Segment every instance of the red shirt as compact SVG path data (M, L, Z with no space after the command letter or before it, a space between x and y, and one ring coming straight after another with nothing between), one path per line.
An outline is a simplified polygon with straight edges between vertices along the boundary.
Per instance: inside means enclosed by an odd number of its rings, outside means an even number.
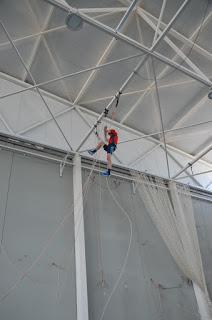
M110 136L109 140L109 144L113 144L113 142L116 146L118 143L118 135L113 135L111 136Z

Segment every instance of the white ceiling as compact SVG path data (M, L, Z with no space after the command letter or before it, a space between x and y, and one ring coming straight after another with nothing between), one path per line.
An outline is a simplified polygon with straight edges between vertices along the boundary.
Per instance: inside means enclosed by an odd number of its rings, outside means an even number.
M129 0L59 0L55 0L56 6L44 0L1 0L0 5L0 19L4 26L0 25L0 131L68 149L64 136L68 139L72 148L76 149L90 128L138 64L144 58L144 54L127 60L107 65L97 70L85 72L48 84L41 83L103 64L142 53L139 49L119 40L90 24L85 23L80 31L70 31L66 26L67 12L58 7L62 4L68 8L68 3L72 7L80 9L82 13L109 27L115 29L131 4ZM111 113L109 113L107 123L118 128L121 141L137 138L144 134L156 134L151 137L118 145L117 158L113 161L163 176L167 176L166 158L163 143L162 130L159 103L161 110L171 176L175 175L178 171L211 145L212 129L212 101L207 98L209 86L154 58L154 63L159 93L158 102L151 56L146 63L134 74L122 93L116 115L115 121L110 121ZM212 76L212 44L211 39L212 17L212 2L208 0L191 0L164 38L160 42L155 51L168 58L210 83ZM163 31L182 4L183 0L143 0L138 3L128 17L120 30L121 33L150 49L152 45L160 15L159 32ZM212 151L193 165L193 174L212 170ZM206 173L186 181L196 185L211 188L212 174ZM5 95L19 91L24 88L28 88L35 83L39 85L41 96L35 89L5 97ZM80 149L85 149L96 142L93 134ZM165 7L162 17L161 7L164 3ZM21 56L22 62L16 51L16 47ZM57 122L52 121L52 113ZM30 70L31 76L25 69ZM182 129L167 132L178 128ZM187 173L191 174L190 168Z

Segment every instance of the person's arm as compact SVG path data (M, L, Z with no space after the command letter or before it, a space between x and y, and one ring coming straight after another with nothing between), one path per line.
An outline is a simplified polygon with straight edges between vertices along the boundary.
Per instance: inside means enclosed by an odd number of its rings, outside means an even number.
M108 133L107 126L105 126L104 129L104 133L105 141L108 142L109 140L107 136L107 131Z

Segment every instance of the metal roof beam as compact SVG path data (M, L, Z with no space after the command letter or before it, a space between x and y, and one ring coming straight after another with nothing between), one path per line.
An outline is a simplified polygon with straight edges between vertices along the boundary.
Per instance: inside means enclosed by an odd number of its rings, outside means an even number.
M156 27L154 36L152 44L152 46L155 42L159 33L161 21L163 17L164 12L167 1L168 0L163 0L163 1L160 13L159 18L157 22L157 26Z
M48 44L44 36L44 44L49 55L50 59L52 62L59 76L61 76L61 72L55 59L51 50L50 49ZM64 95L69 98L70 102L74 101L73 100L71 96L67 85L65 81L62 78L61 82L64 90L63 91Z
M95 78L95 76L98 70L95 70L91 72L87 79L84 83L77 95L74 101L75 104L79 102L79 101L88 89L88 88ZM110 41L106 48L101 55L96 65L97 66L98 66L106 60L108 56L114 48L117 43L116 39L114 36ZM134 6L128 8L128 11L126 7L125 8L125 14L122 19L118 25L116 29L118 29L116 31L120 30L128 17L132 9L133 11L134 7ZM126 28L126 23L125 26Z
M9 33L2 22L0 20L0 24L2 27L6 36L10 42L16 53L21 63L25 69L28 73L31 79L36 86L36 82L33 76L30 71L27 67L19 51L13 41ZM68 146L69 146L70 150L72 150L71 144L70 143L66 137L64 133L59 124L55 118L54 115L48 105L42 94L39 89L40 88L36 88L36 91L40 97L42 101L49 113L52 117L57 127L64 139Z
M185 44L192 46L193 49L198 52L202 55L206 57L207 59L212 60L212 53L211 53L196 43L195 44L192 40L196 35L199 31L199 26L189 38L188 38L182 34L178 31L177 31L173 28L170 29L170 34L178 40L179 40ZM160 17L159 15L159 18L155 16L151 13L142 7L143 8L137 7L136 10L138 14L141 12L145 13L147 15L158 24ZM204 27L209 21L212 16L212 11L210 11L208 15L206 17L203 23L202 27ZM126 5L130 3L130 1L128 0L118 0L119 2L124 4ZM164 28L168 25L162 21L162 19L161 18L160 25L162 25ZM161 14L163 12L160 12L160 16Z
M86 22L108 34L117 38L135 48L145 53L149 56L149 55L154 57L158 60L172 67L181 71L185 74L198 81L210 87L212 86L212 82L204 79L194 72L174 62L168 58L154 51L155 48L148 48L142 45L138 42L127 36L119 32L117 32L112 28L84 14L77 9L64 4L63 5L58 2L58 0L51 0L50 2L64 9L68 13L72 12L79 16ZM163 36L158 38L156 43L159 43L161 39L165 36L166 32L168 32L174 22L180 13L188 3L189 0L185 0L183 4L164 30L163 31Z
M42 40L49 55L49 57L53 64L58 74L61 75L59 68L48 45L47 41L45 37L45 33L43 32L48 26L54 10L55 8L52 6L50 6L50 9L46 19L44 23L41 31L41 35L39 37L36 41L35 47L34 47L30 61L28 65L28 69L30 70L36 57L36 55L38 51ZM63 93L63 94L71 100L72 100L68 89L65 82L62 79ZM37 16L35 15L31 5L31 3L29 3L29 6L32 13L36 21L38 28L39 26L39 22L38 24ZM27 74L26 72L26 76L27 78ZM25 77L24 82L26 79Z
M152 137L157 136L155 135L162 133L160 132L156 132L152 134L145 135L145 134L138 130L136 130L118 122L111 119L107 118L107 123L108 123L112 126L116 126L120 129L124 130L132 134L137 136L137 140L144 139L146 139L154 143L158 143L160 142ZM66 100L49 93L42 90L43 94L50 97L55 100L65 104L69 104L71 108L66 108L68 109L62 111L61 114L64 112L64 113L68 112L72 109L74 108L72 103ZM168 144L168 149L193 160L194 156L191 155L173 146L169 145ZM23 83L19 80L10 76L2 74L2 78L20 85L28 86L27 84ZM88 114L97 118L99 114L86 108L82 106L79 106L79 109ZM182 130L188 128L197 126L212 122L212 121L205 121L207 122L202 122L188 126L177 129L175 129L175 131ZM51 121L51 120L50 116L49 118L42 121L36 123L32 126L27 128L30 130L46 122ZM204 165L208 166L212 169L212 164L201 158L200 162ZM19 134L24 134L24 130L21 132L15 133L16 137ZM60 116L60 113L56 113L58 114L54 114L56 118ZM167 130L164 131L167 132Z
M57 31L59 31L64 29L68 26L65 25L64 25L57 27L48 29L43 31L22 37L14 39L13 40L14 44L16 44L16 42L23 41L44 35L50 33ZM5 41L7 42L0 43L0 47L6 46L11 44L10 43L9 41Z
M202 90L195 98L180 111L174 117L169 123L169 128L171 129L175 129L179 127L187 120L197 109L201 108L202 105L204 105L204 103L208 101L208 97L206 92L204 91L206 90Z
M146 95L148 95L151 91L154 86L154 81L148 86L147 87L144 92L140 97L130 109L123 117L121 120L121 123L124 123L132 113L140 104ZM159 79L169 70L170 66L166 65L163 70L162 70L158 76L158 80ZM198 27L191 36L189 40L192 40L194 36L195 36L199 29L199 27ZM173 57L172 61L176 60L177 57L178 59L178 54L177 54ZM206 18L205 23L203 26L207 23L208 20ZM139 7L137 10L138 14L140 11ZM195 79L194 77L193 79ZM143 9L142 10L143 12Z
M209 136L206 141L205 141L199 146L197 147L199 148L196 148L194 153L197 154L201 153L202 151L203 150L208 147L211 143L212 139L212 136Z
M183 165L173 156L169 150L167 150L167 152L170 158L182 169L183 169ZM196 185L201 186L199 187L203 187L202 185L196 178L190 177ZM187 175L187 179L190 175L187 169L186 168L185 172L188 176Z
M191 46L192 46L195 51L202 55L206 58L212 61L212 53L211 53L202 47L198 44L193 42L193 40L199 31L199 26L192 34L189 38L186 37L178 31L177 31L173 28L170 29L169 33L176 39L180 41L186 45ZM157 23L158 23L158 18L146 10L144 9L137 8L137 13L139 14L142 12L152 19L154 21ZM212 16L212 12L210 12L205 19L202 27L206 26L207 24L210 20ZM160 22L161 26L166 27L167 24L162 21Z
M56 82L60 80L61 80L85 73L90 71L97 70L98 70L107 66L117 63L133 59L138 57L142 55L143 54L135 54L137 55L132 55L128 57L115 60L107 62L107 63L100 64L93 67L84 69L79 71L62 76L56 78L51 80L46 81L41 83L37 83L34 85L26 86L28 87L11 93L0 96L0 99L3 99L8 97L14 95L30 90L35 89L33 88L38 88L42 86Z
M131 13L134 9L137 3L138 2L141 0L133 0L125 13L121 20L117 26L115 30L115 32L118 32L121 28Z
M160 101L159 92L157 82L157 78L156 74L154 61L152 57L151 56L152 61L152 65L153 73L155 84L155 91L156 95L157 103L155 103L155 104L157 108L158 117L160 120L160 124L162 132L163 145L165 150L166 161L167 167L168 177L170 180L170 171L168 155L167 150L167 145L166 138L164 130L164 123L163 118Z
M183 52L183 51L174 44L173 41L171 41L167 35L166 37L165 35L164 40L177 54L179 56L183 59L184 59L185 63L191 67L196 73L208 81L210 81L210 79L194 64ZM156 30L160 36L162 33L163 32L159 29L157 30L157 26L153 23L151 19L146 16L141 10L139 14L143 19L156 33ZM155 42L154 40L153 44Z
M131 163L127 164L132 166L136 164L144 159L159 147L161 146L161 145L160 141L159 144L157 142L155 146L146 152L138 156L140 157L136 157L136 159L130 162ZM141 42L142 43L143 43L143 39L140 24L138 18L138 16L136 16L136 22L138 30L139 38ZM149 78L150 76L150 70L149 63L148 61L145 65L148 76ZM155 103L154 97L152 94L152 98Z
M185 0L176 13L169 23L150 50L148 50L148 54L146 56L137 66L135 70L129 76L126 80L121 87L119 91L121 91L122 92L134 75L135 72L143 65L159 44L176 20L187 4L188 4L189 0ZM109 110L116 99L116 94L114 97L105 109L105 111L98 117L97 121L86 135L78 147L77 152L82 146L88 138L96 126L103 117L106 111L110 111ZM79 16L80 16L85 19L88 23L90 23L93 25L100 26L93 21L96 21L92 19L92 24L90 19L89 17L89 19L84 15L80 14ZM118 32L114 32L114 30L110 28L110 33L120 36L119 37L122 41L125 36L123 35ZM68 9L76 14L78 14L78 10L75 9L71 7ZM130 43L135 41L127 37L129 39L125 42ZM107 26L102 27L102 23L100 29L107 30ZM137 44L143 48L143 46L139 45L141 44L136 41ZM138 46L132 45L136 47Z
M15 135L15 133L8 123L5 119L3 115L1 113L0 115L0 119L5 127L6 127L10 134Z
M156 145L147 151L141 154L133 160L128 163L129 164L127 165L132 167L143 160L144 159L161 146L161 144L158 144Z
M34 46L32 50L31 55L27 64L27 68L30 69L31 69L37 53L39 49L42 39L42 33L47 27L51 18L52 14L54 10L54 7L51 6L49 10L46 18L41 29L41 32L39 36L36 40ZM38 27L40 28L37 18L33 10L30 2L28 1L27 0L27 4ZM25 81L27 77L28 73L25 68L22 81L23 80Z
M154 143L160 143L160 141L159 141L153 137L152 138L152 134L146 135L144 135L141 131L137 130L136 130L118 122L111 119L107 118L107 123L108 123L112 126L116 126L120 129L125 130L125 131L135 135L139 138L138 139L148 138L148 140ZM169 145L168 144L168 149L171 151L176 152L181 155L190 158L192 161L194 158L195 157L173 146ZM90 110L85 108L86 107L79 106L80 109L84 112L91 115L96 117L100 115L95 112ZM200 159L200 160L202 164L210 167L211 168L212 168L212 164L208 162L203 159ZM158 132L153 135L155 135L160 133L162 132Z
M172 178L173 179L177 178L177 177L190 167L199 160L205 155L212 150L212 145L211 143L208 147L199 154L193 158L194 159L190 162L184 167L183 168L183 169L176 173Z
M75 104L77 104L81 98L85 93L90 85L93 81L97 72L100 69L94 69L90 74L82 86L76 97L74 101ZM115 44L116 44L116 40L114 37L109 43L101 56L98 61L95 67L99 67L105 61L112 50Z
M211 180L205 188L207 189L212 185L212 181Z
M168 88L173 87L180 86L192 83L196 80L190 80L171 82L166 84L158 85L158 88ZM111 95L109 96L108 96L97 98L91 100L87 100L83 101L83 104L88 104L95 103L99 101L103 101L108 99L112 99L113 96ZM132 95L145 92L146 89L139 89L141 90L137 90L125 92L122 93L122 97L130 95Z
M52 117L49 117L41 121L39 121L28 127L22 130L21 130L14 134L20 136L25 134L29 132L34 129L36 129L41 126L50 122L53 121ZM57 119L61 116L65 114L70 112L72 110L76 108L72 106L73 107L70 107L66 108L66 109L54 114L55 119Z
M96 8L80 8L80 12L81 11L84 13L107 13L111 12L112 13L116 13L125 12L127 8L125 7L107 7L103 8L100 7Z
M188 174L188 175L176 178L175 180L179 180L184 179L191 177L198 176L210 173L212 173L212 170L209 170L205 171L193 174Z

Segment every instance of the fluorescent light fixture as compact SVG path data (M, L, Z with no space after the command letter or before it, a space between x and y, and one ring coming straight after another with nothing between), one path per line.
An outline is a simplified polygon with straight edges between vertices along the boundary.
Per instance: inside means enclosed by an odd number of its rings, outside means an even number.
M83 19L77 15L73 13L72 13L68 15L66 19L66 23L68 28L73 31L77 31L81 29L83 25Z

